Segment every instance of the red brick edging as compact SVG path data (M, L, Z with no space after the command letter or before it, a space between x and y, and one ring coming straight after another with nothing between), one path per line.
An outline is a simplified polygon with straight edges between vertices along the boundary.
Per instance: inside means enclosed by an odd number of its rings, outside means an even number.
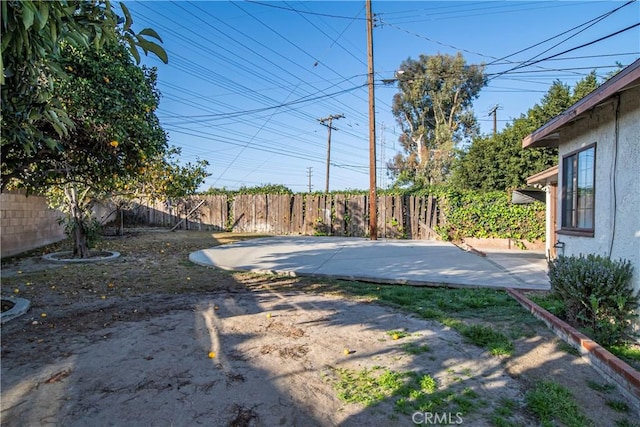
M582 355L586 357L592 366L604 376L616 382L623 393L633 400L634 405L640 408L640 373L608 351L591 339L530 300L517 290L510 288L506 291L536 317L543 321L561 338L569 344L578 349Z

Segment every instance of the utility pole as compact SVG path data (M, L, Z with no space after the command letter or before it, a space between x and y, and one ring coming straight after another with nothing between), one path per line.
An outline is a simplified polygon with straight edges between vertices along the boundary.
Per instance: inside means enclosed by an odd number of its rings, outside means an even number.
M497 133L497 110L499 109L499 105L497 103L488 114L488 116L494 115L493 116L493 135L495 136Z
M375 103L374 80L373 43L373 18L371 8L371 0L366 0L367 36L368 60L368 81L369 103L369 135L370 161L369 170L370 178L369 201L369 228L371 240L377 240L377 203L376 180L376 154Z
M330 159L331 137L331 130L338 130L332 126L332 121L335 119L345 118L343 114L338 114L336 115L331 115L325 118L318 119L320 123L328 128L327 158L326 169L326 178L325 193L329 193L329 185L330 163Z
M307 167L308 183L308 192L311 193L312 187L311 181L312 173L312 167Z

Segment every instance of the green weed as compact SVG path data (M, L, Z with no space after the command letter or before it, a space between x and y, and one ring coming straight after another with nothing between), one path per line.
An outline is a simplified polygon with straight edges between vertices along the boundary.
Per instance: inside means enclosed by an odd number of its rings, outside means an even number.
M421 345L412 342L410 343L406 343L401 346L402 350L409 354L416 355L431 351L430 347L427 344Z
M630 408L629 407L625 402L617 400L608 400L604 403L608 406L617 412L629 412Z
M544 427L557 425L559 423L568 427L581 427L593 425L593 422L582 414L573 396L569 390L563 386L553 381L542 381L536 385L534 389L527 393L526 398L527 406L539 419Z
M603 383L599 383L592 380L587 380L587 386L592 389L596 391L604 393L608 393L613 390L615 389L615 385L611 384Z

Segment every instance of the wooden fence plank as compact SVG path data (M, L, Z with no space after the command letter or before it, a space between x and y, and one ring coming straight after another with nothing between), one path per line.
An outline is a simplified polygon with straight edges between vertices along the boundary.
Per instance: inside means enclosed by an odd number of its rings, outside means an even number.
M303 234L304 220L304 195L296 194L293 198L291 216L291 224L290 233L295 234Z
M345 224L345 198L344 194L336 194L333 199L333 207L335 211L335 217L332 226L333 230L333 234L337 236L344 236L346 231Z

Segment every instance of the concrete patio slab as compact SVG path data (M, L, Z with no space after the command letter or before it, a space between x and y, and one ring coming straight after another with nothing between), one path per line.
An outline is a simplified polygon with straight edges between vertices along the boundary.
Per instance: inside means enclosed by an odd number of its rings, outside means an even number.
M549 286L544 254L525 251L502 251L488 252L486 258L463 250L448 242L408 240L382 240L373 241L362 238L291 236L280 236L248 240L198 251L190 254L189 260L197 264L216 267L220 269L282 274L297 276L315 276L389 283L420 285L439 285L546 290Z

